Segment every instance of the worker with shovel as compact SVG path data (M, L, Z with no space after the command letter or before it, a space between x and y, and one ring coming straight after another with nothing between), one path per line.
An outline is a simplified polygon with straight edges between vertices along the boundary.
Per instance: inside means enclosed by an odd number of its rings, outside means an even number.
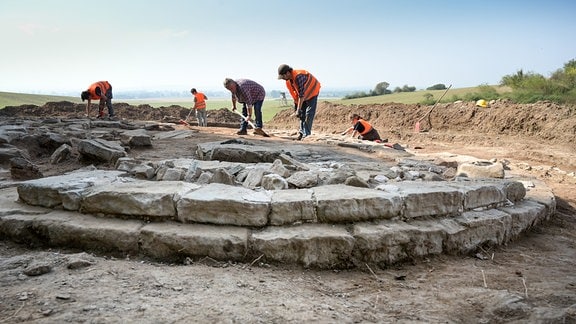
M198 92L195 88L191 88L191 92L194 97L194 106L193 108L196 112L196 117L198 121L198 126L203 127L207 127L207 121L206 102L207 98L204 93L200 92Z
M294 107L296 116L300 119L300 127L299 134L296 140L301 140L310 135L316 110L317 100L321 87L320 83L312 74L305 70L295 70L287 64L281 64L278 69L278 79L286 80L286 86L294 101L295 107Z
M247 79L240 79L234 80L227 77L224 81L224 87L230 91L232 95L231 97L232 101L233 111L236 112L236 103L238 102L243 104L242 111L242 119L240 129L236 134L239 135L247 135L247 128L249 124L251 124L252 115L254 112L255 122L254 134L267 137L268 136L262 129L263 125L262 116L262 107L265 96L265 91L264 87L254 81Z

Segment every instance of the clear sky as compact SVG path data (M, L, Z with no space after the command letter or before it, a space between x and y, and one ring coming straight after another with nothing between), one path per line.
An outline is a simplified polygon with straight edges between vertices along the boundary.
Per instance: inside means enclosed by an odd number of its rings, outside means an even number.
M435 0L390 1L386 0L327 1L323 0L173 0L153 1L121 0L0 0L0 91L43 93L54 93L85 90L93 81L108 80L116 90L189 90L192 86L202 90L222 90L224 77L247 78L259 82L268 90L284 90L284 82L277 79L277 67L283 63L309 71L319 79L323 88L371 90L379 82L388 82L391 89L408 85L420 89L439 83L452 84L455 88L499 83L502 76L516 73L519 69L548 76L576 56L576 0Z

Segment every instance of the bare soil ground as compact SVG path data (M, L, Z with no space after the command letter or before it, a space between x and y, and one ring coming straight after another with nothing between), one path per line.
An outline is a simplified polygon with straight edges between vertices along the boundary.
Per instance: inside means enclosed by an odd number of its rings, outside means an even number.
M528 322L557 323L576 323L576 160L576 109L545 102L532 105L517 105L499 101L488 108L478 108L469 103L438 105L422 123L423 132L414 133L414 124L432 108L428 106L394 104L345 107L322 102L319 106L313 132L337 134L348 127L348 113L354 111L367 119L391 142L398 142L417 154L448 152L488 159L508 160L510 171L543 180L555 193L559 210L555 217L510 244L466 256L437 256L387 268L364 267L347 270L322 271L291 266L272 266L257 259L249 264L218 262L208 259L182 264L162 264L126 256L121 259L69 250L35 249L0 240L0 323L52 323L71 322L94 323L190 323L299 323L303 322L336 323L524 323ZM145 158L194 157L195 145L202 141L214 141L235 137L233 128L215 127L193 128L200 130L194 139L156 141L153 150L132 150L129 155ZM185 118L188 112L175 106L160 110L116 104L118 116L131 120L160 120ZM75 116L83 113L83 107L58 103L50 106L0 110L0 116ZM296 132L297 123L289 109L278 114L265 128L273 137L258 140L276 141L280 145ZM55 168L39 157L35 161L47 176L79 167L78 163L70 162ZM231 117L223 110L209 114L208 123L238 122L238 117ZM26 269L39 265L50 265L53 270L40 276L24 275ZM315 145L314 140L304 140L301 145Z

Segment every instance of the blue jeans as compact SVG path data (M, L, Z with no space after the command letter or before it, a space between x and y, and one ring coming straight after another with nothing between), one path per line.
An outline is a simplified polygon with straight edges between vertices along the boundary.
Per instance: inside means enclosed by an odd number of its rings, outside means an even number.
M311 131L316 110L317 102L317 96L303 102L302 107L302 111L299 117L300 119L300 133L305 137L311 135Z
M113 117L114 116L114 112L112 104L113 95L112 94L112 88L110 85L110 87L105 94L107 98L107 99L105 102L106 105L108 110L109 117ZM103 116L103 111L99 111L99 116ZM99 105L99 107L102 107L102 105Z
M261 128L263 127L262 116L262 110L263 100L259 100L261 101L256 101L253 106L254 119L254 123L257 128ZM240 130L242 131L246 131L248 126L248 122L243 119L242 118ZM244 102L242 109L242 115L246 117L248 116L248 111L247 106Z

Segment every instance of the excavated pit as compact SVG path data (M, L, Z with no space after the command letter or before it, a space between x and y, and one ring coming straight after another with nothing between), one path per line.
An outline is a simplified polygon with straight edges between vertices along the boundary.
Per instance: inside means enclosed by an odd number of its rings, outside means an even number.
M235 140L197 144L197 159L182 158L147 161L126 157L116 159L114 170L100 170L93 167L65 174L20 182L15 188L2 189L4 215L0 219L0 234L17 242L79 248L123 255L140 255L159 260L178 261L208 257L218 260L248 262L257 258L270 262L299 264L306 267L329 268L344 268L366 263L386 265L442 253L465 254L486 246L505 244L552 215L555 210L554 196L543 184L512 178L471 178L460 169L447 172L450 168L415 158L412 154L379 145L350 141L345 145L369 152L379 158L341 161L323 159L319 151L293 144L281 146L265 145L258 141ZM459 163L483 172L497 166L499 162L477 161L474 163ZM339 140L328 135L316 137L317 144L332 145ZM447 173L457 175L447 180ZM228 161L212 159L225 157Z
M322 268L343 268L365 263L387 265L437 254L466 254L489 245L505 244L554 214L556 207L554 195L541 181L508 176L503 161L461 160L456 156L431 159L409 151L339 137L333 128L344 128L348 110L321 103L317 116L318 133L302 143L285 140L294 134L281 128L290 117L282 112L269 126L270 139L231 139L217 134L203 138L212 128L178 127L177 122L188 114L188 110L175 106L159 109L142 106L116 105L120 117L134 117L134 121L88 121L78 116L84 110L81 105L53 103L44 107L28 106L5 108L2 115L24 115L2 119L1 136L5 143L20 149L14 155L28 161L41 161L51 154L52 165L27 174L45 173L40 178L20 181L4 176L1 184L0 235L21 244L77 248L116 255L139 255L159 260L179 261L209 257L217 260L251 262L256 259L268 262L289 263ZM394 106L381 106L371 120L390 120L401 112L407 116L397 125L407 125L418 112ZM215 127L237 127L237 116L225 109L209 114L209 125ZM65 144L71 147L71 153L54 160L54 154ZM51 119L23 117L54 115ZM140 122L136 120L159 120L163 122ZM2 153L13 154L12 146ZM371 107L355 107L363 111Z

